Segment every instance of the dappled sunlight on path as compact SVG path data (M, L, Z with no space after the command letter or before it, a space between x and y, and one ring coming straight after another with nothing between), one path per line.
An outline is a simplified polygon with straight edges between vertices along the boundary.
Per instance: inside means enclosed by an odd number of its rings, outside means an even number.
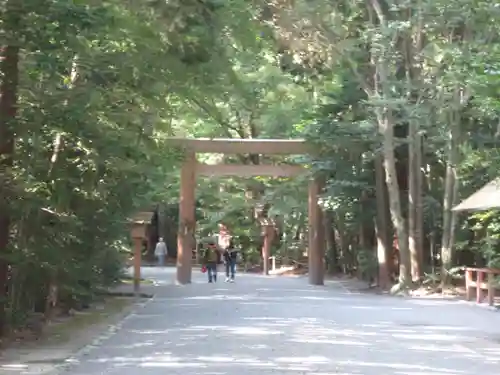
M479 372L483 375L497 374L500 363L500 347L495 337L500 337L499 315L492 312L456 304L424 303L420 301L350 293L341 286L316 287L308 286L306 279L272 278L241 275L235 284L206 284L202 275L195 274L196 283L186 286L158 287L154 298L124 322L120 330L99 345L72 360L72 366L66 370L68 374L118 374L122 375L149 374L224 375L309 374L320 375L343 374L409 375L446 374L467 375ZM485 330L489 324L494 331Z

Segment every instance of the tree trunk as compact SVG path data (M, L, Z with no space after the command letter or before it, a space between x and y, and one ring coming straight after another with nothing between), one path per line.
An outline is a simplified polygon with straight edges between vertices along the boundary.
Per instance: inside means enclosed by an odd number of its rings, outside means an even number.
M371 62L375 68L373 79L373 90L368 90L369 97L377 102L375 109L379 132L382 137L383 162L389 199L389 205L392 222L397 234L400 256L399 288L405 290L409 286L411 278L411 266L408 245L408 236L402 212L399 187L396 168L394 132L395 126L392 109L388 102L393 99L389 76L390 69L394 64L392 59L394 54L390 49L392 45L391 38L387 36L389 27L384 8L378 0L371 0L370 16L371 22L385 34L384 39L376 42L378 46L372 50ZM377 21L373 15L376 15Z
M417 137L417 145L418 149L416 162L419 167L418 173L416 177L417 181L418 192L416 195L416 216L415 235L420 264L419 273L418 272L420 278L424 277L425 271L424 251L425 245L424 222L424 212L423 199L425 192L425 177L423 169L423 150L422 136L420 133Z
M428 265L432 274L436 274L436 267L437 239L437 226L438 228L436 217L434 210L429 211L428 225L430 229L428 236L428 243L429 249L425 252L424 257L424 261L426 265ZM439 181L439 177L437 172L435 166L430 164L426 160L426 177L427 181L426 183L427 195L432 196L437 189L435 186L440 185Z
M409 248L411 259L411 270L413 282L421 279L423 275L423 212L422 201L423 189L422 166L422 136L420 133L420 123L415 118L410 118L409 123L408 146L408 218ZM410 29L414 32L406 34L404 46L405 52L405 68L407 79L407 96L411 105L417 109L420 101L421 94L417 88L422 80L421 74L422 64L422 58L421 58L424 41L423 27L424 29L423 12L420 2L416 9L409 6L406 10L406 17L415 25Z
M445 180L445 187L443 205L443 229L441 243L441 283L443 286L449 283L449 271L452 266L453 254L454 229L456 217L456 213L452 209L457 200L458 186L456 166L459 158L458 131L458 119L453 119L450 124L449 140Z
M335 232L336 242L338 245L338 251L339 267L342 273L347 274L349 261L348 258L348 253L346 236L344 224L344 218L343 214L337 213L335 220Z
M378 111L378 120L380 132L383 136L384 169L386 176L386 183L389 195L389 206L393 225L396 230L400 255L400 264L399 281L400 287L405 288L409 286L411 278L411 269L408 245L408 238L401 207L399 187L396 174L396 162L394 152L394 140L392 119L388 109L385 114L383 111Z
M359 228L359 239L358 244L362 251L369 251L370 247L370 240L368 235L370 228L367 223L367 222L364 218L368 210L368 196L367 191L362 191L360 200L361 220Z
M271 252L271 246L274 235L274 228L268 224L263 227L263 235L264 239L263 240L262 255L263 275L269 275L269 267Z
M376 198L376 212L375 229L377 241L378 278L378 283L380 287L385 288L389 286L390 282L388 261L389 262L391 255L392 244L390 240L390 232L389 228L390 222L388 208L388 202L387 189L385 183L385 178L382 155L378 155L375 161Z
M411 258L411 272L413 281L418 281L423 275L423 271L422 264L423 260L422 224L418 221L422 220L422 187L421 164L422 159L421 152L421 146L418 123L415 121L410 121L409 128L409 168L408 213L408 223L409 245L409 250Z
M456 212L452 210L453 206L457 204L458 196L458 182L457 167L460 157L460 150L459 152L462 115L461 113L468 103L471 96L471 93L468 87L464 87L457 84L452 93L452 101L443 103L447 109L447 121L449 128L449 136L445 180L445 189L443 203L443 229L441 245L441 285L442 287L449 283L450 279L449 271L452 267L453 257L454 233L456 218ZM463 42L470 42L472 34L472 25L466 23L457 33L451 31L449 37L450 40L460 37Z
M289 236L288 225L287 227L288 222L284 222L283 225L282 240L283 252L283 256L282 265L285 266L289 266L290 264L290 259L289 248L290 244L289 243Z
M326 210L324 211L325 229L325 234L327 246L327 271L332 274L338 272L339 269L338 264L338 255L335 234L333 219L333 211Z
M54 179L54 174L57 169L57 165L64 148L65 142L62 132L59 132L54 136L52 154L49 163L48 176L47 174L48 186L52 185L52 191L56 198L56 206L58 209L65 210L61 203L58 202L58 194ZM58 302L58 269L54 269L49 271L50 274L48 282L45 311L44 310L45 319L50 320L52 317L54 310ZM72 90L78 78L78 56L75 55L71 63L70 70L70 79L66 89ZM68 97L64 102L64 106L68 106L69 100Z
M0 87L0 179L1 183L0 192L0 334L4 334L6 327L6 308L8 281L8 248L10 237L10 229L11 223L9 202L11 201L9 187L11 184L11 169L13 164L14 142L13 120L15 119L17 112L17 94L19 74L18 68L19 58L19 47L11 45L0 47L0 76L2 80ZM14 1L10 1L6 4L7 9L14 6ZM5 19L10 18L14 18L19 22L18 17L14 17L7 12Z

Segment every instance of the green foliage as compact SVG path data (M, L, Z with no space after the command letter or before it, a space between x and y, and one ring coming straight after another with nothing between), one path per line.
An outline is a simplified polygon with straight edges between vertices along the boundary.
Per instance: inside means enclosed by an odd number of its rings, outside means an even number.
M306 138L317 147L314 156L202 155L202 161L253 164L300 163L308 169L303 177L292 179L252 178L198 179L198 238L215 234L219 221L227 224L249 260L259 261L262 237L257 211L264 207L263 215L274 221L282 241L273 247L277 256L301 258L307 236L307 179L315 172L327 178L321 204L333 213L333 241L340 247L332 262L342 260L363 274L372 275L375 271L373 219L377 213L374 162L381 149L376 116L380 108L393 110L398 139L395 150L402 176L407 174L406 131L409 124L418 121L424 141L424 181L423 214L426 246L442 232L444 177L451 130L458 127L460 196L464 197L497 175L500 158L498 145L499 81L498 7L492 0L479 3L422 2L418 4L399 4L387 10L387 22L374 22L367 15L374 10L362 2L299 1L266 17L263 4L242 1L153 1L143 2L39 0L24 2L22 8L11 8L12 0L0 5L2 35L21 44L17 115L14 124L16 149L12 171L2 176L1 202L9 202L11 242L3 254L11 266L8 299L12 322L17 324L34 309L43 310L51 287L57 284L60 304L71 306L87 303L97 291L119 280L129 249L126 219L135 212L162 202L172 207L178 202L180 151L168 147L168 136L252 138ZM470 249L493 266L499 262L500 221L496 212L464 217L457 235L458 246ZM425 45L418 57L418 74L410 77L402 48L404 39L415 34L420 26ZM369 90L379 58L385 59L387 72L382 89ZM165 210L172 227L176 222L177 210ZM367 229L369 242L360 247L360 231ZM283 13L290 22L277 21ZM408 193L402 190L403 204Z
M251 29L251 10L241 2L231 2L232 9L222 4L193 2L165 3L157 2L125 3L108 0L99 2L29 1L22 8L6 8L12 1L0 5L0 11L22 22L1 23L2 35L11 30L22 43L15 138L16 149L9 190L1 189L2 201L10 201L11 238L8 249L1 250L11 266L7 299L11 325L17 325L34 310L48 313L46 300L56 287L58 306L64 309L87 305L96 292L120 280L130 248L127 218L159 201L177 202L179 151L167 148L166 137L178 131L177 111L185 111L186 95L192 92L208 92L219 79L229 75L230 59L225 52L230 41L251 49L256 40L247 36ZM232 32L245 27L248 32L237 35Z

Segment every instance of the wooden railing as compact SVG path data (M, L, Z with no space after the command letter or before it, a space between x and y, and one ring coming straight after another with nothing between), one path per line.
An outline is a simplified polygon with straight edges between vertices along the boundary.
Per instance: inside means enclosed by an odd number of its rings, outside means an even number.
M491 307L494 303L495 293L500 287L495 280L495 276L500 275L500 269L484 268L479 268L465 267L466 299L470 301L473 297L473 289L476 289L476 303L482 303L484 299L484 291L487 291L487 301Z

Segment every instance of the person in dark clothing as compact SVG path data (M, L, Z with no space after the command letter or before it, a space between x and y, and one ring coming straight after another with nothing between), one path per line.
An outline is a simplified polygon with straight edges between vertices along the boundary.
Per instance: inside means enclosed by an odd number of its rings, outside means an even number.
M208 279L208 283L217 282L217 265L220 261L220 253L218 248L215 243L209 243L204 253L203 262L207 269Z
M227 249L225 249L224 254L224 259L226 274L226 282L234 282L235 276L237 257L238 254L236 249L232 240L231 240L229 245Z

